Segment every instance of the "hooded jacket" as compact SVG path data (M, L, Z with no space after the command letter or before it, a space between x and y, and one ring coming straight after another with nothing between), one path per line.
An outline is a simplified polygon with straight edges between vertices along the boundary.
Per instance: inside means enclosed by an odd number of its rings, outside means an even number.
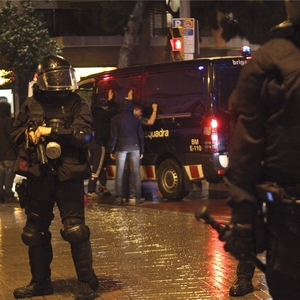
M125 98L120 104L120 112L112 120L110 132L110 138L108 144L108 152L113 153L117 151L126 151L139 150L142 155L144 152L144 134L140 120L134 116L133 111L133 102Z
M93 125L95 132L94 142L99 145L102 146L106 146L109 139L111 119L118 113L118 106L113 103L110 102L112 101L108 101L108 106L104 107L98 105L94 105L91 109L94 121Z

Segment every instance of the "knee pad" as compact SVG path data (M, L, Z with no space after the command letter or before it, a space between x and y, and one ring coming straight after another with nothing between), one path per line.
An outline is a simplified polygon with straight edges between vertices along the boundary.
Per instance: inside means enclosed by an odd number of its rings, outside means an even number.
M62 231L61 229L61 235L63 239L71 244L74 244L82 242L88 240L90 236L90 232L89 227L84 224L82 220L79 221L81 223L73 224L77 221L78 222L79 219L69 219L63 222L65 227Z
M44 243L44 235L40 232L33 232L29 230L29 229L25 227L22 232L21 237L22 240L24 244L31 247L42 246Z
M45 242L48 243L51 241L51 234L49 230L48 229L48 225L50 225L51 221L51 219L47 220L36 214L32 213L28 213L27 217L27 221L26 225L23 229L21 236L21 238L24 244L31 247L40 246L44 245ZM45 227L43 223L47 223Z

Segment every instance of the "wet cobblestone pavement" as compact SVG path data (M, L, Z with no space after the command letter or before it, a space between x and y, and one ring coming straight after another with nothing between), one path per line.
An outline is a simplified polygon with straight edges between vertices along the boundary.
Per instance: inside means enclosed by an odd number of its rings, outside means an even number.
M228 290L235 280L236 268L236 260L223 250L223 245L218 239L217 233L208 226L197 221L194 217L195 209L203 204L207 205L216 219L224 222L229 220L228 208L223 200L198 199L169 203L155 203L149 200L138 206L116 206L109 203L99 203L95 200L88 200L86 206L86 223L90 227L94 261L94 268L100 282L98 299L109 300L131 300L202 299L216 299L220 300L229 299L273 299L269 296L263 274L259 270L255 271L253 282L256 291L243 297L228 297ZM14 299L12 292L16 288L28 284L31 278L28 264L27 247L21 242L20 234L25 222L24 212L18 207L18 203L0 203L0 300L10 300ZM55 294L48 296L31 298L35 300L45 299L50 300L71 300L76 289L75 272L70 253L69 244L62 239L59 232L61 225L58 211L56 207L54 211L56 216L51 226L54 257L52 264L52 278L54 285Z

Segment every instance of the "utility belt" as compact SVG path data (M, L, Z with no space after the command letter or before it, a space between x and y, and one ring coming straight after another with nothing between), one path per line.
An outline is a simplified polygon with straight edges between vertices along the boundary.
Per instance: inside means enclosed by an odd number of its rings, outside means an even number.
M295 197L289 195L283 187L274 182L263 182L263 183L256 185L256 189L257 197L267 205L267 206L272 207L272 206L276 208L276 207L285 208L290 211L294 213L300 214L300 200Z

